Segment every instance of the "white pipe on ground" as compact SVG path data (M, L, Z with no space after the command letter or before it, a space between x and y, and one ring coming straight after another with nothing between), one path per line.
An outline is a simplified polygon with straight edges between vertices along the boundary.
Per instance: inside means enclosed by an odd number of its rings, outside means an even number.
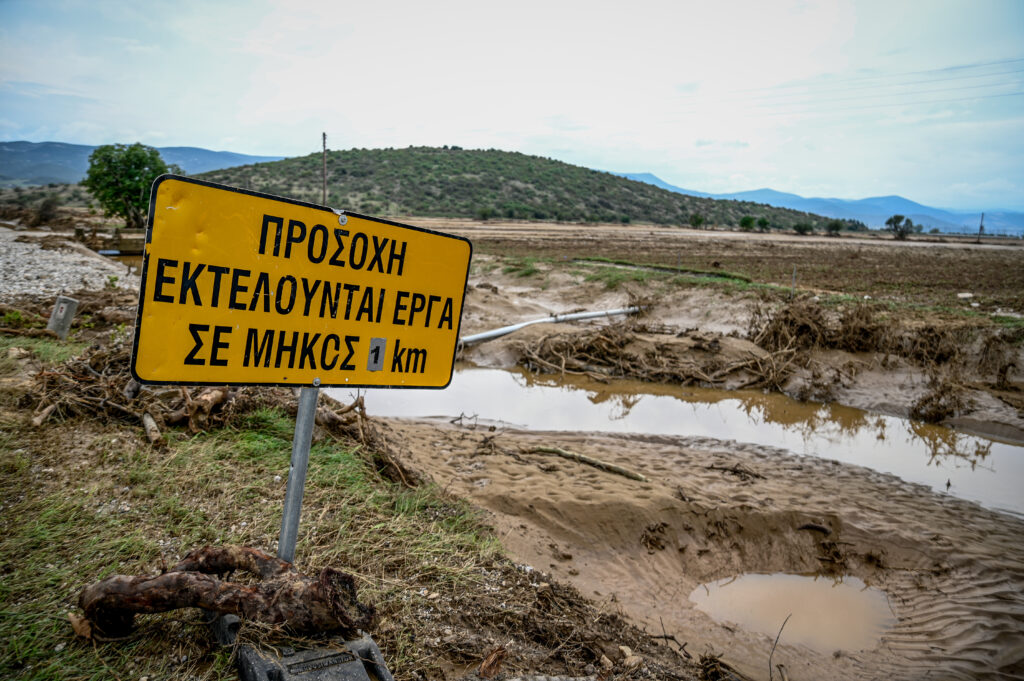
M460 345L468 345L500 337L534 324L545 323L557 323L638 313L644 308L635 306L631 307L605 311L587 312L554 315L503 327L473 335L463 337L459 340Z

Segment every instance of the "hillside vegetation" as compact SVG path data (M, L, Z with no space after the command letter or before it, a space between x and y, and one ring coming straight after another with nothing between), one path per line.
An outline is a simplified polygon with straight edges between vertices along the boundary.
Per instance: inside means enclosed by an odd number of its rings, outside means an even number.
M413 147L402 149L359 149L327 152L328 205L365 214L572 221L577 222L634 222L686 225L696 213L710 226L736 226L745 215L767 218L772 228L790 228L799 221L823 227L827 219L802 212L746 202L707 199L676 194L651 185L541 157L506 151ZM213 171L199 175L202 179L316 203L321 202L321 154Z

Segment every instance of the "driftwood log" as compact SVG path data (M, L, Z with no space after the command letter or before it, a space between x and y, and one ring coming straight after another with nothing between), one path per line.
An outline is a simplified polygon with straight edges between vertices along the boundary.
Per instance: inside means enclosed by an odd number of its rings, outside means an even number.
M199 607L213 612L234 614L244 619L283 626L293 633L302 634L339 630L354 633L358 629L370 629L375 612L372 607L358 602L353 576L332 568L324 568L316 579L296 571L292 564L250 547L207 547L190 552L182 561L158 577L116 575L85 588L79 596L79 604L93 632L108 637L122 637L132 631L135 613L156 613L187 607ZM237 570L247 572L259 578L261 582L250 586L222 580L213 575L226 575Z

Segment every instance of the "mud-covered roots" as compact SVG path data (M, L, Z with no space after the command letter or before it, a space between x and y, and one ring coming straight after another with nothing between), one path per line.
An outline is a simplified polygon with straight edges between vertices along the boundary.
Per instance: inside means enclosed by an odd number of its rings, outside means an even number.
M1024 329L1017 329L991 335L983 339L978 355L978 361L977 370L984 376L989 375L993 376L993 385L997 388L1003 390L1009 387L1009 377L1012 370L1019 370L1017 349L1024 340Z
M933 369L930 373L926 392L911 406L910 414L912 418L931 423L938 423L948 418L957 416L969 406L965 388L958 379L956 372L941 372Z
M719 656L712 653L701 655L699 659L699 678L703 681L746 681L745 677L742 676L726 663L721 660Z
M248 620L283 626L288 630L298 634L337 630L355 634L357 629L367 629L373 624L374 608L358 602L353 577L335 568L325 567L315 579L300 573L289 563L249 547L207 547L190 552L179 564L162 574L153 577L116 575L83 589L78 600L92 631L104 636L123 636L132 630L136 613L156 613L188 607L200 607L213 612L234 614ZM261 580L252 586L218 579L213 574L228 574L237 570L246 572Z
M756 308L752 316L749 336L757 345L770 351L794 349L805 350L824 346L828 343L829 335L828 323L821 308L815 304L802 300L797 300L773 312L761 307Z
M925 367L953 365L974 369L993 376L996 382L1003 380L1007 372L1014 367L1018 350L1024 337L1024 331L1007 332L979 322L957 318L944 322L918 323L911 319L898 325L881 310L865 302L844 309L832 310L811 299L798 299L774 310L760 304L753 309L747 336L759 346L772 352L788 349L804 350L831 349L857 353L881 353L905 358ZM968 357L977 357L976 366L966 367Z
M891 324L880 317L872 307L863 303L831 315L817 302L807 299L797 299L777 309L772 309L760 304L753 309L749 327L748 337L759 346L770 351L779 351L785 349L808 350L829 348L855 352L889 352L893 350L894 336Z
M578 331L553 333L531 342L518 342L516 346L522 357L521 361L529 370L545 373L584 375L601 382L609 378L632 378L656 383L718 385L731 381L731 387L779 387L791 371L792 350L769 354L759 351L747 342L723 337L691 330L678 333L673 329L631 320L625 322ZM728 341L733 349L727 352L724 346Z

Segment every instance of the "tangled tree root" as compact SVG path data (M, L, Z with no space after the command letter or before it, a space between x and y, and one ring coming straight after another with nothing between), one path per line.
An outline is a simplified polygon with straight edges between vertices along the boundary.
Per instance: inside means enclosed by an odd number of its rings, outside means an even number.
M124 636L133 629L135 613L156 613L187 607L199 607L213 612L234 614L244 619L282 626L297 634L341 630L354 634L357 629L367 629L373 624L374 608L358 602L353 577L335 568L324 568L316 579L300 573L289 563L249 547L207 547L190 552L180 563L161 575L152 577L116 575L83 589L79 597L79 604L85 615L85 622L77 620L75 629L110 637ZM220 580L212 575L230 573L236 570L247 572L263 581L251 586Z
M957 416L968 407L968 402L965 396L966 391L954 375L932 371L929 377L927 392L912 405L910 411L911 418L931 423L939 423L947 418Z
M740 356L734 354L728 359L722 348L723 339L693 331L678 333L671 329L630 320L625 322L579 331L554 333L532 342L520 342L516 344L524 365L530 370L542 373L582 375L601 382L611 377L633 378L654 383L720 385L731 379L736 387L779 387L792 370L794 351L789 349L774 353L744 351Z

